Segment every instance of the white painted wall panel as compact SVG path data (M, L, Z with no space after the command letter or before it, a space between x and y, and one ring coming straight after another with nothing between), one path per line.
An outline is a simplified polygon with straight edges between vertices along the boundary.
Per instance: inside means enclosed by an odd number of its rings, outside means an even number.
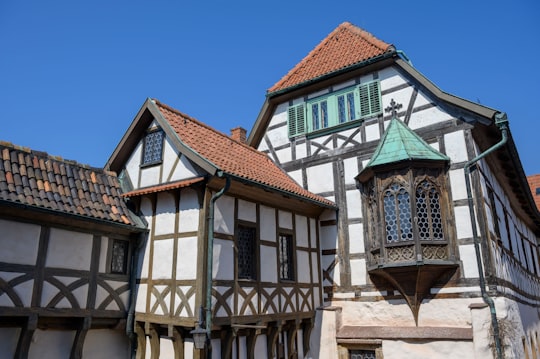
M318 253L311 253L311 270L313 278L313 283L318 283L319 281L319 276L321 269L319 266L318 255Z
M213 278L217 280L234 280L234 250L232 241L215 238L214 240L213 263Z
M312 193L330 192L334 192L334 185L333 168L332 163L326 163L321 165L309 167L306 169L308 184L308 188Z
M292 216L293 215L289 212L281 211L281 209L278 213L279 224L279 228L288 229L293 229Z
M266 282L277 283L278 280L277 275L277 259L276 248L262 245L260 247L260 255L261 265L260 263L261 271L261 281Z
M282 164L285 163L290 162L292 159L292 155L291 148L289 147L278 150L276 150L275 153L277 157L277 162L282 163Z
M168 179L171 175L171 173L179 155L177 151L176 151L171 143L169 138L165 136L163 146L163 160L162 165L163 169L162 180L159 182L168 182Z
M166 180L171 182L186 179L192 178L198 176L198 173L193 164L183 155L177 153L177 156L181 156L177 163L175 168L174 168L172 173L168 174Z
M52 228L50 234L49 245L47 253L46 266L50 267L71 269L80 270L89 270L90 266L92 249L92 240L93 236L91 234L81 233L54 228Z
M257 222L257 217L256 204L254 203L243 200L238 200L238 217L239 219L255 223Z
M344 180L346 185L352 185L356 184L356 182L355 178L359 173L358 165L358 161L356 157L352 157L352 158L345 159L343 162L344 170Z
M72 345L75 335L75 331L65 331L47 330L35 329L32 339L32 344L29 351L28 358L31 359L56 358L69 358Z
M436 107L432 107L424 110L412 113L409 123L409 127L413 130L431 125L445 121L451 120L453 118L449 114Z
M296 160L306 158L307 156L307 147L306 142L303 142L295 146L296 147L295 149L296 153L295 154L295 158Z
M280 103L276 108L273 115L268 127L272 127L280 124L287 123L288 109L288 103ZM296 101L301 102L301 99L297 99Z
M0 328L0 359L12 359L15 357L15 353L19 335L21 329L17 328Z
M365 253L365 248L363 230L363 223L357 223L349 225L349 253Z
M333 249L337 248L337 238L338 236L337 231L337 227L335 226L322 226L324 227L320 227L320 234L321 248L322 250L329 249Z
M362 218L362 207L360 191L356 189L352 190L350 190L346 192L347 209L349 219L354 218Z
M302 185L303 181L302 171L300 170L296 171L292 171L287 174L300 186L303 187Z
M184 342L184 359L193 359L194 357L194 349L193 340L188 338L186 338ZM149 356L146 357L149 358Z
M289 143L289 140L287 130L287 126L283 126L271 131L267 131L266 135L270 142L273 148L279 147ZM277 114L273 117L273 121L287 123L287 111L281 113Z
M302 247L309 247L308 228L308 218L304 216L296 215L295 214L296 236L296 245Z
M197 237L188 237L186 238L179 238L178 241L177 255L176 278L178 280L197 279L197 247L198 241Z
M39 243L40 230L40 226L36 225L17 222L4 220L0 220L0 225L2 236L2 248L0 251L0 262L19 264L23 264L34 265L36 262Z
M159 340L160 348L160 353L159 357L162 358L174 358L174 350L173 341L170 339L161 337Z
M159 193L157 197L156 213L155 218L155 227L154 231L155 235L171 234L175 232L176 207L175 200L172 194L166 193Z
M101 243L99 261L98 271L101 273L106 273L107 271L107 255L109 247L109 238L104 236L102 237L101 238Z
M126 164L125 168L128 174L132 184L134 188L138 188L139 179L140 171L140 166L142 154L142 142L139 142Z
M197 231L199 228L199 220L200 210L198 198L196 191L189 189L181 191L179 208L180 212L179 225L178 232L182 233L187 232Z
M255 347L254 352L254 357L264 359L262 358L267 358L267 338L265 334L261 334L256 337ZM303 358L303 356L298 356L298 358Z
M300 283L311 283L310 272L309 253L307 252L298 250L296 254L297 256L297 271L298 277L297 281Z
M310 218L309 220L310 230L310 236L311 248L317 248L317 221L314 219Z
M145 167L140 169L140 187L142 188L156 185L161 183L160 173L161 169L161 165L153 165L155 166Z
M479 274L478 273L478 268L476 260L476 254L473 243L469 245L459 245L459 252L460 258L463 264L463 276L466 278L478 278Z
M366 263L365 259L351 259L350 261L351 273L351 284L354 285L366 285L367 283L366 267Z
M465 183L465 177L463 169L449 170L449 176L451 188L452 200L467 199L467 193Z
M468 206L460 206L454 208L455 219L456 225L457 239L465 238L472 238L472 227L469 210Z
M260 239L275 242L276 240L276 220L275 215L276 217L275 209L266 206L260 205Z
M129 341L124 330L117 330L99 329L97 330L89 330L85 338L83 350L83 358L88 359L119 358L129 358Z
M389 67L378 71L378 77L380 81L381 86L381 90L385 90L399 86L405 84L406 82L400 74L393 68ZM373 74L369 74L362 82L367 82L373 80Z
M234 235L234 198L224 195L218 199L215 203L214 220L214 228L215 232Z
M152 265L152 277L155 279L172 279L172 263L174 252L174 240L172 239L153 240L154 249L153 254L154 255Z
M444 135L445 146L446 150L446 155L450 157L452 162L463 162L468 160L466 145L463 131L458 131L450 133Z
M366 125L365 128L366 140L367 142L377 140L379 139L381 135L380 132L378 123L373 123L375 124Z

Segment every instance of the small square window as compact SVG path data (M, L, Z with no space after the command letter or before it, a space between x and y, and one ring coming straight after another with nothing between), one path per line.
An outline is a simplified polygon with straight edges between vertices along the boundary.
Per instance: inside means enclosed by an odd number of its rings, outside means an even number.
M115 240L112 242L111 257L110 268L110 272L116 274L127 274L127 261L129 244L127 241L119 240Z
M537 188L536 189L536 195L540 195L540 187L539 187Z
M163 148L164 136L164 132L160 130L154 131L147 134L144 139L144 144L142 164L145 165L158 163L162 161Z
M376 359L376 355L375 350L350 350L350 359Z

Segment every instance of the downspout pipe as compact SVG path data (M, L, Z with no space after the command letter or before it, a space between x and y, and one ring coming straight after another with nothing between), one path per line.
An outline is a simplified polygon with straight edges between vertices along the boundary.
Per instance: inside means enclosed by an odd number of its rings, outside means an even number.
M207 348L207 354L209 358L211 354L210 348L211 344L212 318L212 312L211 308L212 302L212 296L213 264L213 254L214 232L214 216L215 202L230 188L230 178L220 171L216 175L221 178L225 178L225 184L223 188L212 196L210 200L208 219L208 225L207 270L206 297L206 322Z
M483 300L490 307L491 321L493 329L497 359L502 359L503 357L501 341L494 300L487 293L481 254L480 247L480 241L478 236L472 191L470 175L472 170L476 169L476 163L483 158L505 145L508 139L508 120L506 114L498 112L495 116L495 124L501 132L502 137L500 141L470 161L467 162L464 167L467 194L470 216L472 225L473 239L479 275L479 284Z

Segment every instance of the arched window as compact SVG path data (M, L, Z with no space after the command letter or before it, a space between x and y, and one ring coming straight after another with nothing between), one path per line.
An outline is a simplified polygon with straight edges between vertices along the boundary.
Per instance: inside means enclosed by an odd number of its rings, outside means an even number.
M384 191L384 215L386 227L386 240L388 244L396 243L405 241L409 241L413 239L411 214L410 197L409 193L403 185L397 183L393 183Z
M418 226L419 240L444 240L441 211L440 195L436 187L431 182L424 180L416 187L416 213Z

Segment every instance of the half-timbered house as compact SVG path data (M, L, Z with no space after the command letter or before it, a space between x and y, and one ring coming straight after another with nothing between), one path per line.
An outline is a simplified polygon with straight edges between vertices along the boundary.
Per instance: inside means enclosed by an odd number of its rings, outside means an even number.
M147 99L108 162L107 169L118 173L124 187L124 194L144 216L149 227L149 238L141 259L135 317L135 329L138 339L138 356L150 358L199 358L209 354L214 358L265 358L302 357L309 351L309 339L315 318L315 311L322 303L322 290L319 271L321 267L318 222L322 215L334 216L335 206L333 202L303 189L264 154L245 144L245 130L238 128L229 137L156 100ZM193 331L204 328L208 339L205 352L194 348Z
M0 358L114 358L129 357L132 348L129 319L130 305L134 309L134 284L130 275L139 243L144 243L146 224L128 208L127 203L120 195L120 185L117 177L112 173L6 143L0 143Z
M342 23L270 89L248 140L249 144L263 152L307 190L334 201L338 208L336 218L318 217L324 293L323 304L318 310L316 326L311 338L310 355L315 358L408 358L505 357L533 358L538 355L540 325L538 305L540 299L538 245L540 217L532 199L504 113L443 92L413 67L404 53L350 23Z

